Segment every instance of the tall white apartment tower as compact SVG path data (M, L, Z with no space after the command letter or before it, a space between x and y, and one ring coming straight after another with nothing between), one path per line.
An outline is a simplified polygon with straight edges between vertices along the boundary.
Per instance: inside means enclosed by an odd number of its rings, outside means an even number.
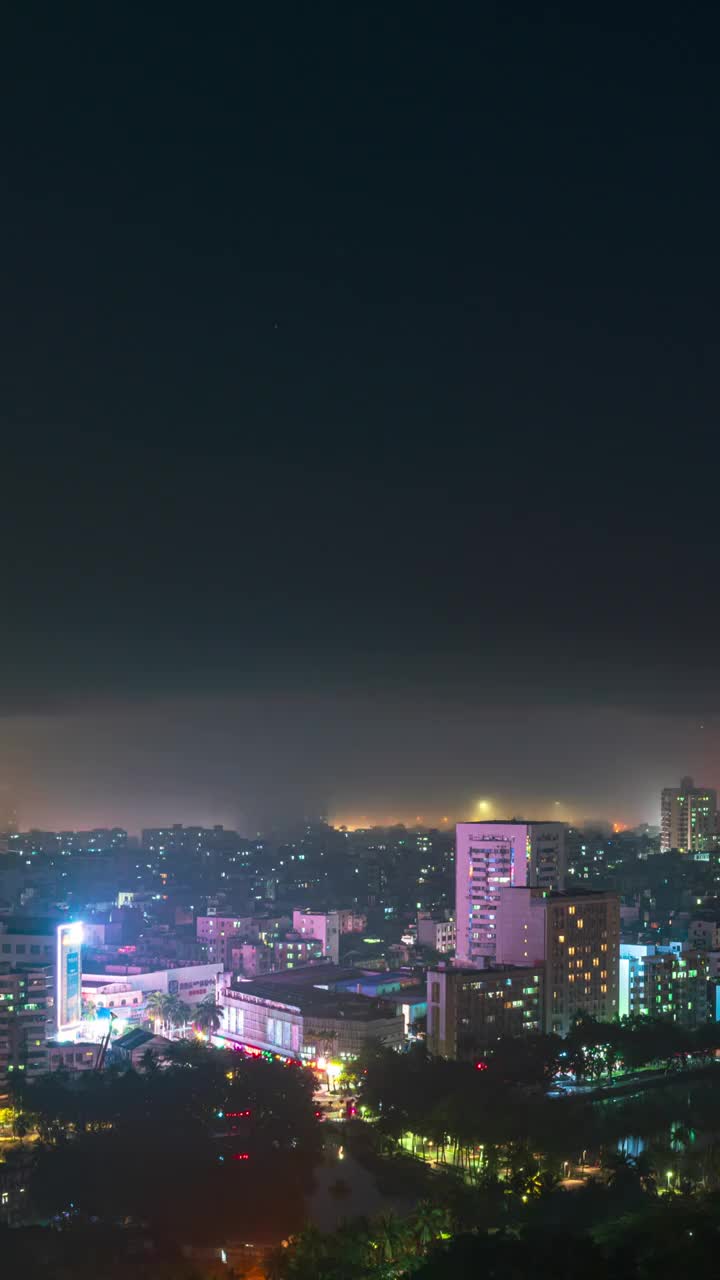
M677 849L682 853L702 852L710 848L715 833L717 806L717 792L713 789L695 786L692 778L686 777L681 780L680 788L664 788L661 797L661 852Z
M561 822L487 822L457 823L456 832L456 926L457 930L456 963L480 967L494 963L496 956L496 920L500 893L503 888L528 885L553 890L563 889L565 878L565 829Z

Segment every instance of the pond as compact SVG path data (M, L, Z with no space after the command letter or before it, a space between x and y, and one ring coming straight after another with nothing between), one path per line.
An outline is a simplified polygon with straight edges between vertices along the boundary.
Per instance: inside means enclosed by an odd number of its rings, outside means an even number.
M306 1198L306 1211L309 1220L324 1232L334 1231L345 1221L360 1217L371 1217L391 1213L401 1217L412 1212L417 1199L406 1195L392 1195L379 1189L375 1177L338 1143L327 1140L324 1161L315 1171L314 1188Z

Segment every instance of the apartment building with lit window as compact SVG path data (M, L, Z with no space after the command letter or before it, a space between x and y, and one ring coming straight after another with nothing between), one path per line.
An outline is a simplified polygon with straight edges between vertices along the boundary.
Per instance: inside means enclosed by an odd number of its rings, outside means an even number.
M48 1004L51 980L49 967L13 968L7 963L0 965L0 1086L6 1086L17 1076L22 1075L32 1078L48 1071L47 1042Z
M543 966L467 969L450 968L443 965L427 970L427 1047L431 1054L448 1058L471 1061L502 1036L517 1036L542 1030L544 1001Z
M715 790L704 787L696 787L691 777L681 779L680 788L664 788L661 797L661 852L677 849L680 853L696 853L708 851L713 844L716 832L717 794Z
M679 945L629 944L621 943L619 963L619 1011L621 1016L643 1015L668 1018L682 1026L692 1029L708 1021L710 1016L709 994L710 990L710 959L706 953L691 950L683 951Z
M499 895L503 888L517 886L536 886L546 890L563 889L565 879L565 828L560 822L489 822L457 823L456 832L456 952L458 964L482 967L496 962L496 932Z
M619 1008L620 901L618 894L599 892L548 892L538 887L503 888L498 905L497 936L497 959L499 964L544 964L544 1030L566 1035L576 1014L586 1012L602 1020L609 1020L617 1016Z

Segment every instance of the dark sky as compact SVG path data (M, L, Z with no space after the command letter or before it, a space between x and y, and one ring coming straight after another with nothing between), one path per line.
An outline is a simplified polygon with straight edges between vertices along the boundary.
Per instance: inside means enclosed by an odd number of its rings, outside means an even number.
M5 444L0 461L0 766L17 790L22 819L47 825L204 819L259 824L280 813L323 806L339 817L467 815L483 795L505 808L653 819L657 788L688 769L720 782L720 682L717 671L718 399L720 228L718 25L706 6L602 7L489 4L449 6L317 6L116 7L73 13L11 4L2 47L3 159L0 169L0 409Z

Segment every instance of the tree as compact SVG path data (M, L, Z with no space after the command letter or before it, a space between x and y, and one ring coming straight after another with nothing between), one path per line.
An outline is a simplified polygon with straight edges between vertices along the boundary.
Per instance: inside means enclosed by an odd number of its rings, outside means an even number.
M398 1260L407 1246L408 1238L406 1228L402 1222L393 1212L381 1216L375 1221L372 1236L373 1241L383 1262L391 1264Z
M141 1057L141 1066L143 1071L148 1072L157 1072L159 1068L156 1054L151 1048L147 1048L143 1053Z
M153 1022L154 1030L157 1033L160 1029L165 1027L166 1023L167 995L157 990L149 993L146 999L146 1010L149 1016L149 1020Z
M315 1037L319 1052L319 1056L327 1058L331 1057L337 1043L338 1032L330 1028L321 1028L315 1032Z
M196 1028L205 1032L210 1036L218 1031L222 1025L223 1015L223 1009L216 1001L213 995L209 994L196 1007L193 1017L193 1022Z
M419 1202L412 1216L410 1223L410 1231L416 1243L418 1251L424 1251L437 1239L449 1236L451 1231L451 1225L450 1216L447 1210L426 1199Z
M166 1025L172 1028L180 1028L186 1026L190 1019L192 1012L190 1006L177 995L169 995L165 998L164 1007L164 1013Z

